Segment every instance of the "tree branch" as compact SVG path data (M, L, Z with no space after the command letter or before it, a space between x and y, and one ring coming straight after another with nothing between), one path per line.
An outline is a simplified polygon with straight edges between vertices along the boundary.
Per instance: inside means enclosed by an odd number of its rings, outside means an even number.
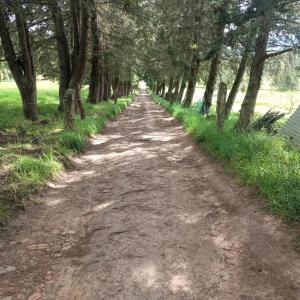
M266 60L270 58L271 58L287 53L293 51L297 49L300 49L300 46L295 47L289 48L276 52L274 52L266 54L265 59Z

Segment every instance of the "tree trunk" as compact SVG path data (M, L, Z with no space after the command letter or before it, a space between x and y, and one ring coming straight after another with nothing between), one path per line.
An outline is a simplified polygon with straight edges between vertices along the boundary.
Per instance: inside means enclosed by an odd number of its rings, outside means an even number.
M119 76L118 76L113 80L112 84L113 94L112 98L114 101L116 103L119 96Z
M172 76L169 80L168 89L167 93L165 95L165 99L169 101L171 100L171 97L174 86L174 79Z
M54 24L54 27L57 44L57 49L59 64L60 73L59 88L59 100L60 98L59 111L63 111L64 100L65 98L65 94L69 85L70 80L71 76L71 68L69 48L68 41L66 36L64 22L64 18L61 9L56 1L51 3L50 7Z
M108 99L108 78L107 73L104 67L103 70L101 77L102 79L102 88L101 97L100 99L104 101L107 101Z
M107 95L108 99L110 99L112 95L112 84L110 79L108 77L107 86Z
M254 40L256 33L256 28L252 29L248 37L244 52L242 57L236 77L230 92L226 103L225 112L225 119L227 119L228 118L230 114L235 100L241 84L246 70L247 64L248 59L251 52L254 41Z
M219 88L217 100L217 127L219 130L223 130L225 118L225 109L227 94L227 87L226 83L222 82L221 81Z
M250 76L248 86L245 97L243 101L240 113L239 119L236 125L236 128L241 129L245 129L250 125L251 119L254 113L255 106L263 74L264 64L266 56L266 51L269 37L270 29L270 24L268 19L263 16L261 19L261 23L260 27L259 34L256 40L255 51L255 55L253 61L251 65Z
M104 70L100 68L99 75L99 81L98 98L98 102L99 102L103 101L104 97L104 86L105 88L104 83L105 85L104 80Z
M75 91L71 89L68 89L66 92L65 96L64 105L64 125L65 129L72 130L74 129L75 121L75 106L74 108L75 100Z
M161 95L160 94L161 98L163 98L165 97L165 79L162 84Z
M182 104L186 107L190 107L192 103L195 91L198 73L199 68L200 64L200 60L198 59L196 53L193 57L193 62L192 66L190 70L190 74L188 82L188 85L185 97L184 104Z
M91 33L92 47L91 70L90 77L89 92L88 101L93 104L98 103L100 98L99 97L101 85L100 70L100 64L99 60L100 50L100 41L98 24L97 19L97 11L94 9L92 9L91 20Z
M23 9L19 2L15 2L11 7L15 13L15 16L17 28L20 56L16 55L15 49L12 41L5 11L6 4L4 1L0 1L0 35L5 58L8 63L12 74L15 80L21 95L23 106L23 110L25 118L34 121L38 120L37 101L36 76L29 33L24 15Z
M211 65L210 68L208 80L207 82L203 100L203 107L204 111L203 112L207 115L209 115L212 102L213 95L217 79L218 69L219 71L219 66L221 58L221 52L223 44L225 26L223 18L224 18L224 12L222 8L219 12L219 18L216 31L217 41L216 47L216 51L212 59Z
M34 121L38 119L37 110L37 94L36 81L34 80L29 80L21 87L20 88L20 92L22 100L23 111L25 118Z
M161 83L159 82L157 82L155 94L158 95L160 91L161 85Z
M181 103L183 99L184 91L185 91L187 82L186 78L183 78L181 84L179 92L177 97L176 102Z
M75 0L71 0L71 10L73 19L74 39L74 43L72 59L72 74L69 86L73 90L75 90L75 100L76 104L75 106L77 110L80 114L82 119L84 118L84 111L83 106L81 100L80 93L86 62L88 42L88 33L89 17L88 6L85 0L79 3L79 2ZM77 14L81 12L81 16ZM80 24L78 23L80 19Z
M175 93L171 94L171 102L176 102L178 96L180 83L180 79L177 79L174 84L174 92Z
M203 107L204 105L204 114L209 115L211 106L212 104L212 100L215 86L218 72L218 69L220 61L220 52L219 52L214 55L214 56L211 63L209 75L205 91L203 101L204 99Z

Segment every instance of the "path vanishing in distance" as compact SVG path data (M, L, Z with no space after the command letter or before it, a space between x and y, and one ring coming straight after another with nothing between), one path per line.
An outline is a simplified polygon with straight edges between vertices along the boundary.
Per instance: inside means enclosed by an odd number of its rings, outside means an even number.
M292 241L297 235L297 231L269 212L251 189L242 186L234 179L223 171L222 164L214 161L185 133L180 125L162 108L153 103L149 96L141 94L124 112L102 130L102 134L95 137L84 154L75 159L76 163L74 168L61 174L37 200L40 204L31 206L17 217L0 236L0 300L76 299L188 299L295 300L300 299L300 255L293 250Z

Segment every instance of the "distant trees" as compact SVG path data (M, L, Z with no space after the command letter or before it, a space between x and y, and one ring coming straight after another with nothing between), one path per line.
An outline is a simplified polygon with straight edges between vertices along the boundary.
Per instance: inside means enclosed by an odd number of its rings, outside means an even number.
M228 118L245 74L250 75L238 122L236 127L241 129L249 126L254 112L258 93L267 60L286 53L299 49L300 42L299 29L299 19L300 13L299 6L296 0L228 0L198 1L194 0L180 1L165 1L155 1L156 12L158 16L167 6L168 10L167 17L155 20L157 26L153 30L145 59L159 62L149 67L145 64L147 74L146 79L157 87L157 93L163 95L161 82L166 82L171 92L176 94L178 101L187 107L191 105L197 81L205 82L205 88L202 113L208 115L211 107L213 94L216 89L216 84L228 70L228 65L234 71L233 76L227 78L228 84L231 88L225 106L225 118ZM179 94L175 93L169 79L181 77L182 82ZM291 80L291 76L287 76L286 81L288 85ZM295 72L289 72L292 76L295 80ZM173 99L168 93L167 99Z

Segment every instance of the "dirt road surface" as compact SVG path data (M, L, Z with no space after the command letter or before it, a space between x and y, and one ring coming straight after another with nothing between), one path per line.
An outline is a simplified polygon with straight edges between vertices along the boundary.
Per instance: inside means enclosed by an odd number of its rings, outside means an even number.
M76 159L76 167L64 173L51 184L48 191L36 197L39 204L33 205L15 219L1 235L0 246L0 299L10 300L21 299L67 299L190 299L293 300L300 299L300 256L293 250L292 241L296 236L297 232L265 209L253 191L239 184L222 170L221 164L213 161L183 131L180 125L161 108L152 102L148 96L141 94L129 108L103 130L102 134L93 139L85 154Z

